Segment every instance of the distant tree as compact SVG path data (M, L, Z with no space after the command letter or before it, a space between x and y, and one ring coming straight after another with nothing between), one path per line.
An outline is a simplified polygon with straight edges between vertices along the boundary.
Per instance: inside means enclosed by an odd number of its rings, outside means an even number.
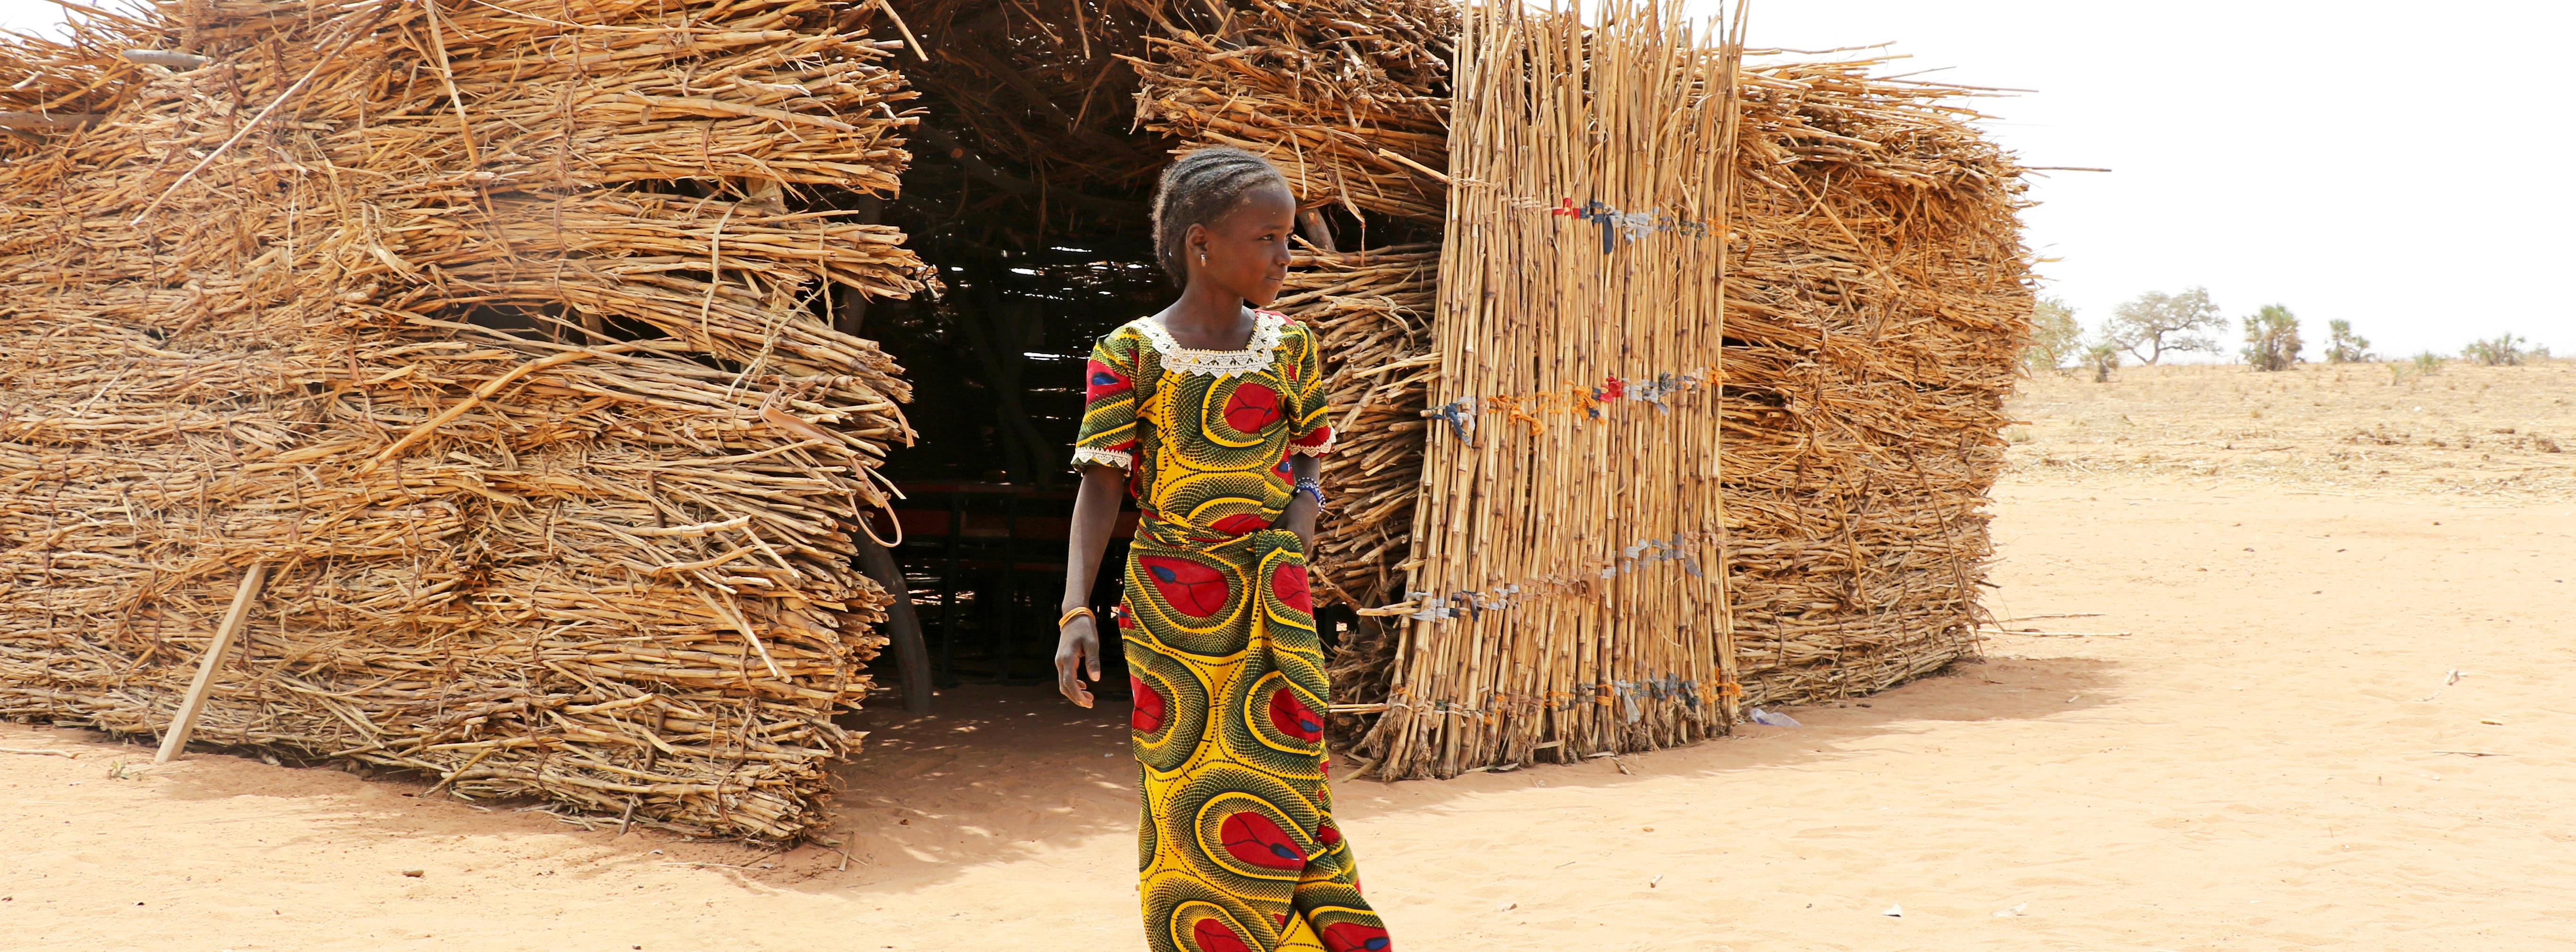
M2369 362L2373 359L2369 351L2371 341L2352 332L2350 321L2335 318L2329 322L2330 338L2325 354L2330 363L2358 363Z
M2110 341L2149 365L2157 364L2167 352L2199 351L2216 353L2220 350L2216 340L2204 332L2225 328L2226 321L2204 288L2196 287L2178 294L2149 292L2117 307L2106 327Z
M2300 337L2298 319L2287 307L2275 304L2263 306L2257 314L2242 319L2246 343L2241 355L2257 371L2285 371L2301 360L2299 355L2303 345Z
M2113 340L2101 339L2086 347L2083 352L2083 365L2091 370L2095 383L2108 383L2120 363L2122 350Z
M2462 350L2462 359L2487 366L2519 366L2531 360L2544 360L2549 358L2547 348L2526 348L2529 341L2507 332L2494 339L2474 341Z
M2033 375L2060 369L2080 354L2082 330L2075 320L2075 310L2059 298L2038 298L2033 313L2033 334L2030 345L2022 352L2021 361L2025 372Z

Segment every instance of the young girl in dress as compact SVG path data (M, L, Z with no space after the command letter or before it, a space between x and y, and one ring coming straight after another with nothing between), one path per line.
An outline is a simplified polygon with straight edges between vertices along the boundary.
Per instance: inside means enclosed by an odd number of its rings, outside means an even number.
M1140 894L1150 947L1158 952L1384 952L1391 948L1385 928L1361 894L1355 861L1331 811L1323 717L1329 698L1304 561L1323 502L1317 457L1332 447L1316 343L1310 330L1262 307L1276 298L1287 273L1296 204L1284 178L1262 157L1219 147L1183 155L1162 176L1154 208L1156 256L1184 291L1168 309L1123 325L1097 342L1086 369L1087 406L1072 460L1083 476L1074 509L1057 665L1061 692L1079 706L1093 705L1084 680L1099 681L1101 643L1087 598L1125 490L1141 508L1117 612L1134 699L1131 741L1141 772Z

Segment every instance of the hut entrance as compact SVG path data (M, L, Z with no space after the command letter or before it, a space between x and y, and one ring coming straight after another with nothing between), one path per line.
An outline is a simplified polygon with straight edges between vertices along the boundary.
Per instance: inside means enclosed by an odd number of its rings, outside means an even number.
M896 65L919 98L899 106L915 118L900 197L862 200L861 212L900 229L943 287L908 299L836 297L833 318L841 329L880 343L915 387L905 413L919 436L883 468L907 497L893 508L905 540L894 552L912 600L932 684L1048 685L1074 481L1065 464L1082 407L1080 369L1095 338L1165 304L1173 291L1153 258L1149 212L1156 179L1176 148L1224 141L1271 154L1299 192L1305 256L1284 305L1347 352L1394 364L1422 346L1410 309L1427 304L1442 202L1429 170L1443 162L1438 114L1447 103L1430 40L1445 33L1437 3L1318 3L1292 17L1255 6L1151 0L902 0L862 9L872 35L907 39ZM1353 608L1389 601L1410 520L1409 504L1378 504L1374 516L1326 534L1318 563L1362 567L1347 581L1326 569L1319 620L1329 646L1357 620ZM1412 418L1420 380L1382 373L1346 384L1335 398L1355 403L1374 389L1375 413ZM1415 477L1411 465L1381 461L1369 478L1339 473L1335 485L1403 498ZM1121 561L1135 514L1130 502L1103 565ZM1105 690L1124 695L1119 650L1109 644ZM1383 34L1352 46L1350 19L1372 20ZM1110 570L1092 596L1103 610L1120 596Z
M1050 685L1053 637L1075 481L1065 462L1082 407L1080 372L1092 341L1120 324L1162 307L1170 287L1152 258L1149 213L1154 183L1175 142L1133 125L1138 77L1126 57L1144 58L1152 11L1113 0L1042 0L1014 5L962 0L914 0L892 4L903 25L879 24L878 35L908 33L920 52L904 51L898 65L918 95L901 197L872 204L883 222L898 227L945 287L907 300L836 300L835 322L844 330L874 340L901 363L916 390L905 412L919 435L913 447L893 453L884 470L908 497L895 507L905 541L895 552L915 606L933 682L944 688L963 684ZM1116 601L1115 573L1105 573L1095 603ZM1132 503L1107 558L1122 560ZM1123 671L1109 671L1106 684L1123 693Z

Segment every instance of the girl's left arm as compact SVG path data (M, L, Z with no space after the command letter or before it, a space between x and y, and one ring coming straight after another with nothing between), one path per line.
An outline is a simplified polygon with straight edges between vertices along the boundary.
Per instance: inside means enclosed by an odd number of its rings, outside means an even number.
M1291 530L1301 539L1302 548L1312 557L1317 518L1320 510L1315 498L1304 492L1294 492L1275 527ZM1320 479L1321 466L1319 457L1303 453L1293 453L1288 457L1292 480Z

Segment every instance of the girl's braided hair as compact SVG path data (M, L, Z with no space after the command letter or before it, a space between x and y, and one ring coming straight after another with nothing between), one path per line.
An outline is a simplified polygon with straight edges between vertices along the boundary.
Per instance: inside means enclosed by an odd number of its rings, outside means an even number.
M1177 285L1187 285L1187 273L1184 243L1191 225L1211 226L1235 207L1246 194L1267 183L1288 186L1283 175L1263 157L1240 149L1225 147L1210 147L1188 152L1172 163L1161 176L1152 213L1153 232L1157 261Z

